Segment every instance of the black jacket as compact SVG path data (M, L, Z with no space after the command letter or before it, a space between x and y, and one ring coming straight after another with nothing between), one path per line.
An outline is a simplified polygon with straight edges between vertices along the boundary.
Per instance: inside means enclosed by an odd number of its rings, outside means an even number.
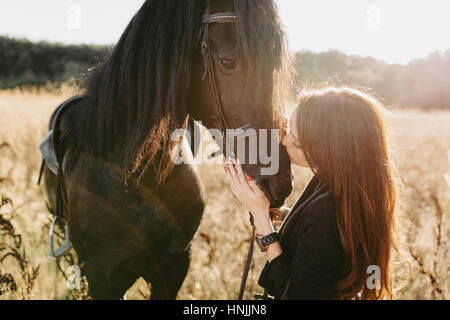
M334 198L326 185L314 175L293 207L280 228L280 243L284 253L265 264L258 281L259 285L267 289L268 293L277 299L281 299L287 287L286 299L339 299L336 288L337 282L342 279L342 269L345 257L341 243L336 220L336 210Z

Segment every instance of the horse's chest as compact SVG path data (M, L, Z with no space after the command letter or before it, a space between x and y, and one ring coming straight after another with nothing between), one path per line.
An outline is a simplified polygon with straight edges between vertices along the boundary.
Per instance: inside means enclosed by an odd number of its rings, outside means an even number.
M130 248L140 243L164 243L180 236L179 247L184 246L191 240L199 225L204 208L204 199L198 175L192 167L184 165L175 167L162 190L158 191L149 175L138 185L133 183L129 184L129 188L126 192L115 171L99 164L94 161L95 165L89 166L89 174L81 175L87 179L81 183L69 184L70 204L70 217L72 229L85 236L85 239L93 239L102 248L126 247L126 243L130 243ZM127 247L130 252L138 251Z
M180 224L188 229L197 228L204 210L205 204L205 198L203 190L201 186L200 177L192 165L182 165L176 167L173 173L169 178L164 189L162 191L162 197L170 211L174 213Z

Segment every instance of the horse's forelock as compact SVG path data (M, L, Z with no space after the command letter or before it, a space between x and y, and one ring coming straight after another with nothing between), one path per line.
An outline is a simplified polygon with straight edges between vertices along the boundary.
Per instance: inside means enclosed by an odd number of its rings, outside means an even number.
M238 20L236 26L237 31L238 51L243 63L247 68L248 81L244 82L250 84L254 87L248 91L248 93L265 91L264 85L266 84L267 76L272 77L274 86L273 91L274 118L276 121L281 113L280 108L284 106L288 83L291 72L291 65L287 48L286 37L279 19L277 7L273 0L234 0L234 7L238 16Z

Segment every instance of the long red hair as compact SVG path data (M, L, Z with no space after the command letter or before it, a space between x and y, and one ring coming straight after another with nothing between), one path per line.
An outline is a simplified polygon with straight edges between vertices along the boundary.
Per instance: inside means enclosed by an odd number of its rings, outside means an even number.
M335 198L337 207L336 218L342 244L346 257L343 272L343 279L337 284L343 298L349 298L360 292L362 299L393 298L393 289L391 273L391 249L398 249L397 243L398 237L395 219L397 192L397 180L393 164L390 158L383 115L383 105L371 96L355 89L333 87L320 90L304 92L295 113L297 136L309 165L318 178L327 184ZM378 266L380 271L380 280L378 288L367 287L368 269L372 264Z

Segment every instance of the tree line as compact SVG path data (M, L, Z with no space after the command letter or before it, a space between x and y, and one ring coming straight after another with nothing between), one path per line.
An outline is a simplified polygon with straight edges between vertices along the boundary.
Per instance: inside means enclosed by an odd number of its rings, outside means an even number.
M72 45L56 44L45 42L34 43L24 39L16 39L0 36L0 89L13 88L17 86L39 86L47 84L49 82L56 83L65 81L72 77L78 81L82 81L88 70L102 61L111 49L106 46Z
M316 53L306 51L297 53L294 66L296 71L293 81L292 92L293 98L299 88L312 87L325 84L342 84L369 88L383 98L386 103L404 107L414 107L428 110L433 109L450 109L450 50L443 52L436 52L423 59L417 59L406 65L388 64L382 61L369 57L349 56L334 50L326 52ZM44 42L34 43L24 39L16 39L0 36L0 89L4 89L27 85L40 86L49 83L59 83L73 77L78 83L83 82L90 68L102 62L111 50L108 46L67 45Z
M417 59L406 65L391 64L369 57L348 56L337 51L331 51L320 53L304 52L296 54L296 67L295 87L314 86L319 83L342 84L366 87L371 89L384 99L386 103L402 107L414 107L428 110L433 109L450 109L450 50L443 52L436 52L423 59Z

